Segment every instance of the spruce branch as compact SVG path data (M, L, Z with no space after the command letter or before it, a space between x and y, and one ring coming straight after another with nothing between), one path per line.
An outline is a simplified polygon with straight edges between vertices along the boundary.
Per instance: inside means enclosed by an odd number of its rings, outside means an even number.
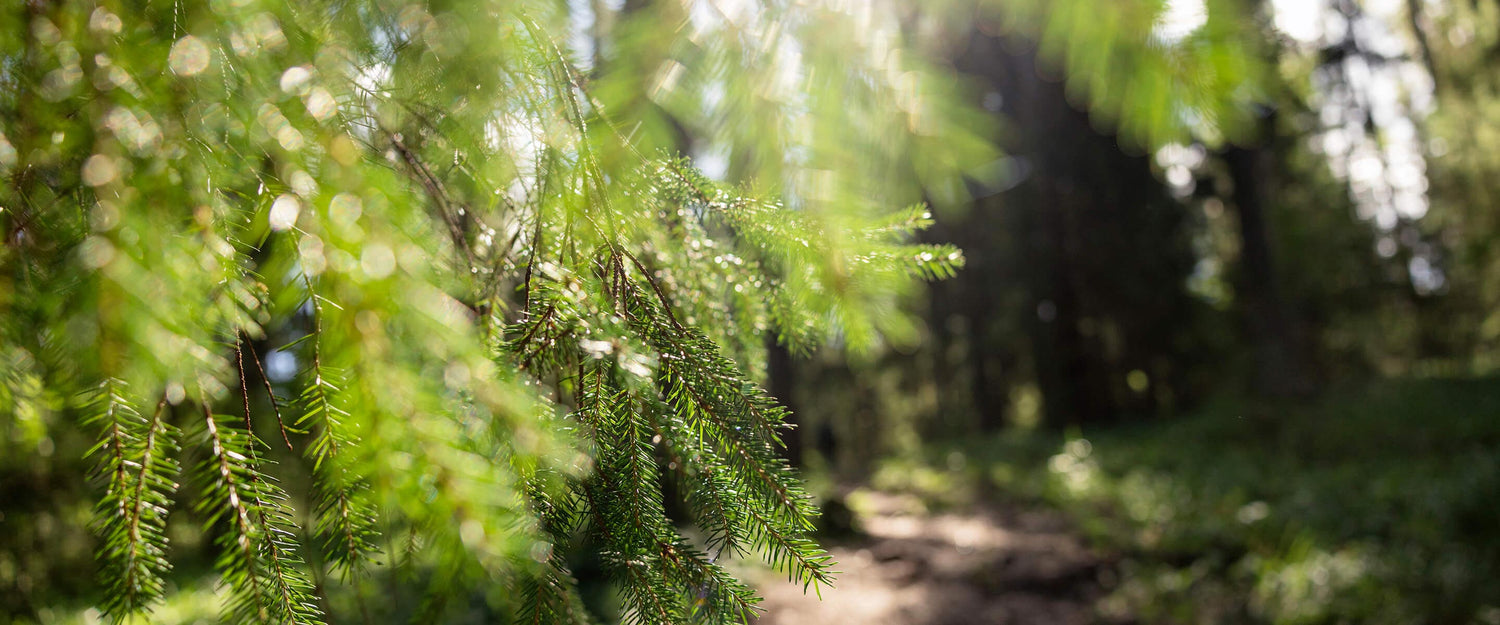
M257 459L253 434L236 431L213 412L207 401L200 401L210 453L202 467L208 495L198 503L211 525L222 519L229 525L217 541L222 551L215 565L231 593L223 618L230 623L265 623L313 625L321 622L321 612L315 604L305 566L295 551L295 526L286 505L286 496L262 473Z
M376 545L379 535L375 510L368 500L368 483L349 468L342 450L359 442L347 431L346 420L351 416L335 401L342 391L332 378L337 375L323 365L321 346L323 310L319 297L313 289L311 278L304 273L302 277L312 309L312 332L308 341L311 356L309 369L302 375L306 382L299 399L300 410L297 426L313 432L314 440L304 453L312 463L315 477L314 534L322 548L323 559L345 580L355 578L378 549Z
M143 417L130 401L125 382L110 378L101 383L91 403L91 422L103 426L104 437L89 454L98 456L96 473L107 482L106 491L95 510L95 527L103 542L99 552L102 578L109 590L101 607L113 622L119 623L136 614L147 612L162 599L165 588L163 576L172 567L166 556L167 542L165 525L177 484L174 480L180 470L174 457L178 444L178 431L164 420L168 401L163 397L149 417Z

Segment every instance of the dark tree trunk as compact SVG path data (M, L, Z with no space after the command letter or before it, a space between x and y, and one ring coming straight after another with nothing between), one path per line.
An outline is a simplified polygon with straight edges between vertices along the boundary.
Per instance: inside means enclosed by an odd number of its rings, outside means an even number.
M790 351L777 340L773 333L768 333L766 340L767 358L767 391L791 412L786 421L793 428L783 433L783 440L786 445L786 456L793 466L801 466L804 461L804 452L808 435L801 426L802 422L795 401L795 361Z
M1266 396L1284 398L1308 395L1316 389L1315 378L1298 335L1294 315L1278 289L1266 212L1266 190L1275 187L1272 175L1275 152L1268 146L1230 148L1222 154L1234 186L1230 196L1237 212L1241 238L1241 250L1238 287L1244 324L1254 348L1255 366L1253 385L1256 391ZM1273 125L1271 119L1264 123L1267 130Z
M970 283L971 288L964 291L962 301L955 303L962 308L967 345L964 354L968 367L969 399L975 419L973 423L981 433L997 432L1004 427L1007 408L1008 372L1003 363L1010 351L1009 345L994 331L997 320L1004 317L1004 311L999 310L997 292L1000 286ZM980 267L993 264L995 242L982 240L968 247L969 261ZM964 277L971 281L994 275L982 271ZM981 201L976 208L986 210L997 208ZM952 392L964 392L960 385L954 385Z
M964 303L954 305L970 320L968 368L972 383L971 396L983 427L998 427L1003 422L1014 365L1030 354L1029 370L1042 394L1046 421L1055 426L1099 423L1156 410L1159 386L1173 381L1151 378L1151 389L1130 389L1127 376L1180 369L1162 364L1185 359L1178 340L1194 313L1183 283L1194 263L1186 227L1186 207L1170 198L1145 155L1124 153L1113 135L1099 131L1087 113L1072 106L1063 83L1044 74L1031 41L974 31L954 66L989 87L988 106L1013 122L999 139L1009 158L1010 179L981 199L954 230L959 245L986 255L973 255L957 286ZM998 319L1011 319L1009 334L1028 329L1029 345L991 329Z

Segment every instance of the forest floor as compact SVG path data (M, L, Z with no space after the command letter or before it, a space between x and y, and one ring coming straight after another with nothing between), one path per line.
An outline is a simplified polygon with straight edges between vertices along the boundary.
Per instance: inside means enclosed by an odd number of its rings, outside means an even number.
M823 536L843 572L821 601L765 571L752 579L767 597L761 625L900 625L1132 623L1223 624L1343 622L1380 624L1465 623L1500 625L1500 498L1500 377L1375 380L1332 389L1316 400L1297 403L1223 399L1175 418L1070 432L1016 431L925 446L919 453L885 459L863 474L858 488L826 486L825 520L830 527L854 527L844 540Z
M970 510L930 513L912 496L862 491L857 522L859 535L831 545L840 573L834 590L825 589L820 600L800 587L768 578L760 584L767 610L758 625L878 624L883 625L976 625L1022 623L1041 625L1071 625L1097 622L1093 605L1103 594L1098 578L1110 574L1104 561L1089 548L1060 512L1038 507L979 505Z

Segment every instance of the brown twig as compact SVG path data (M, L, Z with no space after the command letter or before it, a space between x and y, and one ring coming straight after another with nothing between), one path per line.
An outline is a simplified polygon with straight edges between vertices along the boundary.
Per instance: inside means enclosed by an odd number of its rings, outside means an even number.
M284 422L273 388L260 359L252 347L249 351L253 362L258 370L283 439L289 451L295 451L293 446L289 439L288 430Z
M468 241L464 227L452 211L452 203L441 182L432 172L405 143L399 133L390 133L391 143L435 205L447 226L453 243L464 255L471 270L477 267L477 258Z

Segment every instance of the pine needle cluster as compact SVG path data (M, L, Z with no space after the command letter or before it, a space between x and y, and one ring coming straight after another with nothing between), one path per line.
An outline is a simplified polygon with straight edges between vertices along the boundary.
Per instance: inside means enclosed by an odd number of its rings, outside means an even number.
M367 619L436 622L480 598L494 617L530 623L592 623L571 567L580 553L594 552L616 585L629 623L732 622L754 614L757 594L723 568L726 558L759 557L810 590L833 583L833 561L809 536L817 508L782 455L787 412L758 386L767 334L801 350L828 340L859 348L907 326L900 305L921 280L950 276L963 262L957 249L909 242L930 221L925 209L876 210L874 196L848 202L808 199L787 166L789 190L716 183L672 151L656 152L623 124L633 112L595 95L590 79L555 42L570 24L561 2L224 2L29 2L0 11L0 119L0 233L0 425L20 447L85 423L93 443L101 610L116 622L147 614L170 598L180 548L170 537L178 524L202 528L221 589L226 623L322 623L351 607ZM428 588L416 608L370 590L384 583Z

